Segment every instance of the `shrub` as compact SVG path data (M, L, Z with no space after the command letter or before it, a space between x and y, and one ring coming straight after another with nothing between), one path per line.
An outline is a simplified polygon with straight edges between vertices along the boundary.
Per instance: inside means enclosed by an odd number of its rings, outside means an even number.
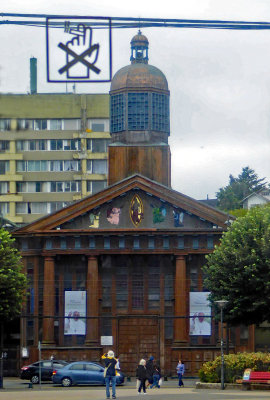
M246 368L250 368L256 371L270 371L270 353L264 353L260 352L256 353L243 353L231 354L224 356L224 378L225 382L230 383L234 383L236 379L241 379ZM221 358L219 355L215 360L204 363L202 367L199 371L199 375L201 382L210 382L208 383L220 382L221 370Z

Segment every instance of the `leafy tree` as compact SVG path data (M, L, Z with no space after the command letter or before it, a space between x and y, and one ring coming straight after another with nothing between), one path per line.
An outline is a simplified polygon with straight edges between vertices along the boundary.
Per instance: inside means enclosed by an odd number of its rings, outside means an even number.
M21 258L18 251L13 245L14 241L9 232L2 228L0 228L0 318L1 322L6 321L10 321L20 314L26 288L27 280L25 275L22 270Z
M210 298L212 303L217 300L224 299L228 301L224 315L226 320L233 325L240 324L245 324L260 323L266 320L270 322L270 204L263 207L257 207L253 208L243 217L238 218L222 236L220 245L215 247L213 253L207 256L207 264L203 268L205 275L206 273L205 285L211 293Z
M266 187L267 183L265 182L265 178L259 178L255 171L247 166L247 167L242 168L242 172L236 178L232 175L229 176L229 184L224 187L219 189L219 192L216 193L218 201L218 207L221 209L226 211L231 210L242 208L242 200L251 193L256 192Z

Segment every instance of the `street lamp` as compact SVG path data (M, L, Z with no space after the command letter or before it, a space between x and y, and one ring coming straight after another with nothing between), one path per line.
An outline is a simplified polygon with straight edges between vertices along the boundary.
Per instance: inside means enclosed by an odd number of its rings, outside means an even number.
M220 340L221 348L221 390L224 390L224 351L223 344L224 346L223 339L223 310L228 302L227 300L218 300L214 302L219 306L221 313L221 319L220 317L221 323L221 342Z

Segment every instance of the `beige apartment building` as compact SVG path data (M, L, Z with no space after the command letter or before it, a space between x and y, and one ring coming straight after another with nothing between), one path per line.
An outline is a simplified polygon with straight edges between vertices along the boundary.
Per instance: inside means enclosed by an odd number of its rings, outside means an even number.
M66 94L0 94L0 213L6 218L19 225L31 222L39 218L69 205L73 202L103 189L107 186L107 147L110 141L109 124L109 94Z

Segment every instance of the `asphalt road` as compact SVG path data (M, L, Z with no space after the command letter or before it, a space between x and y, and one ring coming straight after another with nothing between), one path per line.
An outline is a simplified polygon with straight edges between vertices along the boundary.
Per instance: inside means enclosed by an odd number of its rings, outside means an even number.
M32 389L28 388L28 383L15 378L4 378L4 389L0 389L0 400L101 400L106 399L104 387L93 387L85 386L66 388L59 386L55 386L49 383L45 383L40 386L35 384ZM165 383L160 389L156 389L148 390L147 399L166 400L244 400L262 400L270 398L270 392L261 390L244 391L240 390L231 390L227 389L223 391L215 389L196 389L193 381L187 381L187 387L179 389L176 385L178 383L174 381L170 381ZM126 385L121 387L117 387L116 393L118 399L129 400L145 397L138 394L135 386L135 382L131 382Z

